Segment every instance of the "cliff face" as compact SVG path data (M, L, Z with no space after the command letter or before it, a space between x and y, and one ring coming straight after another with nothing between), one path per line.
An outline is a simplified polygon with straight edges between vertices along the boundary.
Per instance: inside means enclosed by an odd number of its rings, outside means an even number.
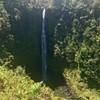
M55 27L61 15L61 10L60 10L53 8L51 10L51 6L53 7L54 3L53 5L52 1L47 0L47 1L38 2L34 0L6 0L5 5L6 10L9 15L9 19L11 28L10 32L13 36L14 38L14 42L12 48L9 48L9 52L10 50L13 54L15 58L15 61L16 65L28 66L25 68L30 72L34 71L41 76L41 42L42 24L42 8L44 7L48 8L46 10L46 23L45 21L46 27L45 27L47 38L47 53L48 65L49 67L52 66L48 64L52 63L53 62L48 62L52 59L53 53L53 36ZM61 0L58 1L60 2L57 2L56 7L62 7L59 5ZM52 3L47 3L50 2ZM42 0L38 0L40 1ZM38 74L37 76L39 76Z
M29 9L36 8L45 8L43 7L48 8L58 8L63 6L64 5L65 5L66 0L12 0L14 1L10 0L5 0L5 3L11 7L13 6L17 7L15 6L25 7Z
M82 2L83 0L72 0L72 2L68 2L71 0L5 0L5 7L6 9L8 14L10 15L9 18L11 26L11 33L13 34L15 42L14 43L13 48L9 51L12 51L15 56L16 62L18 64L20 64L24 66L31 66L31 71L37 68L41 70L41 42L42 22L42 8L45 7L46 9L46 26L45 31L46 29L47 40L48 66L53 68L51 69L54 69L59 70L60 64L59 58L58 61L58 65L55 64L56 61L53 61L53 50L54 42L53 44L54 36L54 32L57 25L57 23L59 27L59 20L64 13L62 10L62 9L66 4L67 11L65 15L64 21L68 26L68 28L70 28L72 20L74 20L70 17L73 16L73 12L77 15L78 19L81 15L84 16L88 13L90 13L85 10L86 7L90 7L90 9L91 9L96 6L92 6L93 4L90 0L84 0L87 1L89 2ZM100 13L96 13L96 10L95 12L98 17ZM61 34L61 35L65 32L60 32ZM68 10L72 8L72 10L68 11ZM32 67L34 66L35 68ZM56 67L57 65L57 69ZM94 4L95 5L96 3ZM99 9L99 6L98 7ZM85 9L82 9L83 8ZM62 68L62 65L61 66Z
M92 7L90 8L100 7L100 3L99 0L12 0L14 1L10 0L6 0L4 1L6 5L7 5L11 8L12 7L20 7L24 8L22 7L29 9L38 8L36 9L40 8L44 8L44 7L48 9L49 8L58 8L56 9L63 7L64 6L76 8L78 9L85 6Z

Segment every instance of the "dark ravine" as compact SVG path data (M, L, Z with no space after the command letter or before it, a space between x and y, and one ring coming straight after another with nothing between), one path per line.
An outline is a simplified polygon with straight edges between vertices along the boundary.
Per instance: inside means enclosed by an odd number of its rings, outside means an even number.
M14 36L15 41L12 47L13 48L9 48L9 51L11 51L15 58L15 61L14 65L16 66L18 65L25 66L27 73L31 76L33 80L37 81L41 81L44 76L42 76L43 74L42 65L41 54L42 56L41 48L42 50L41 43L42 25L42 14L43 8L33 8L30 10L26 7L15 3L10 1L11 0L6 0L5 7L10 16L9 15L11 27L11 32ZM61 61L53 56L53 37L54 29L61 14L59 11L59 9L54 9L46 8L45 26L45 31L47 38L46 37L47 41L47 66L48 64L47 75L48 79L47 80L47 84L51 86L53 88L61 85L65 85L65 80L63 76L62 77L63 68L61 72L59 69L60 67L61 69L62 63L64 61ZM53 82L55 79L58 82ZM55 63L58 62L58 64ZM10 2L12 3L9 3ZM53 83L53 86L52 84Z
M100 33L97 27L94 28L97 24L100 24L100 18L98 17L100 14L100 7L92 10L92 6L88 6L91 8L84 10L87 8L80 8L79 5L74 8L73 7L70 9L61 4L64 0L57 2L58 1L56 0L18 0L20 1L15 0L13 1L9 0L5 0L4 4L0 10L5 7L7 12L2 13L3 16L3 14L7 14L7 18L6 25L8 25L7 22L9 23L9 32L7 27L3 29L3 33L6 33L5 36L8 37L8 36L13 38L10 40L8 39L4 45L5 47L14 57L15 58L10 65L16 67L20 65L20 66L25 67L25 69L30 78L35 81L38 82L43 81L46 85L48 87L52 88L52 89L55 94L65 98L65 100L80 100L85 97L84 96L84 87L87 91L88 87L90 92L94 88L98 90L99 84L100 83L96 84L98 82L90 78L93 76L90 72L90 77L85 79L84 76L89 77L84 75L85 69L80 77L79 82L76 82L80 84L73 84L70 83L71 79L73 80L72 76L70 75L71 72L67 73L68 76L63 77L62 73L64 72L64 69L66 69L66 73L69 69L71 69L70 71L77 67L78 64L80 68L81 66L86 67L82 65L84 64L79 63L80 61L84 63L84 61L87 63L88 61L89 60L86 61L88 55L93 56L93 62L94 60L95 54L97 54L96 50L100 50L95 48L93 52L91 52L92 48L90 48L90 54L89 51L86 51L86 58L82 56L78 57L77 54L80 54L81 46L83 46L82 52L84 53L84 47L83 43L85 38L83 37L87 37L86 42L88 42L88 41L89 37L85 36L85 34L92 35L94 40L94 35L91 34L96 33ZM91 32L83 33L85 32L83 31L88 29L84 26L91 27L92 24L93 28ZM83 97L80 97L80 95L78 91L75 87L70 85L74 85L79 89L83 93ZM97 62L99 65L99 55L97 58ZM89 47L91 47L92 43L90 40L89 42L90 43ZM76 77L74 79L78 77L80 76L76 74L77 72L75 73ZM4 42L6 39L1 37L1 38ZM97 73L97 75L99 75L99 69ZM2 35L1 30L0 30L1 36L5 35ZM37 1L43 1L38 3L37 2ZM72 71L72 75L75 74ZM1 25L0 27L1 28L1 26L5 27L5 26ZM7 35L8 31L10 34ZM82 57L83 61L80 60ZM88 95L86 98L89 99ZM50 2L48 4L48 1L52 1ZM95 46L93 41L93 46ZM92 65L92 62L89 63ZM70 79L68 77L69 76L71 77ZM79 80L75 80L73 81L78 81ZM87 22L88 20L88 24L86 24ZM86 47L87 45L88 43L86 43ZM87 72L86 70L86 74L88 74ZM89 69L88 64L87 66ZM71 0L74 1L76 0ZM35 3L33 2L36 1ZM56 1L57 3L55 4ZM76 26L78 25L79 27ZM76 29L78 28L79 30ZM68 37L66 36L69 35ZM93 64L94 66L94 61ZM95 25L94 24L95 21Z
M50 79L51 84L54 81L52 80L57 80L57 82L54 82L57 84L54 84L55 87L60 85L64 85L65 83L64 76L63 78L62 73L65 67L65 62L62 60L53 56L53 49L54 43L53 39L54 34L54 30L59 21L60 18L62 14L63 13L61 9L64 3L63 0L59 0L56 5L53 2L44 4L45 1L46 3L46 0L41 0L44 1L43 4L32 3L33 0L19 0L17 3L17 0L5 0L5 7L7 11L10 16L11 32L14 36L15 42L14 40L14 44L11 49L10 47L9 50L10 51L11 51L15 57L15 62L16 66L19 65L25 66L27 71L27 73L29 73L33 79L37 81L41 81L42 79L42 70L41 51L41 45L42 21L42 11L43 7L46 7L47 11L46 9L45 26L45 30L47 37L47 61L48 67L47 71L48 75L47 75ZM65 17L65 21L69 27L72 20L72 19L67 13ZM80 10L82 12L81 8L79 11L77 9L78 16L80 13L79 14ZM28 3L32 5L29 7ZM55 1L56 3L56 0L52 0L50 1ZM99 12L98 14L100 14ZM58 80L56 79L60 79ZM50 84L49 82L48 84Z

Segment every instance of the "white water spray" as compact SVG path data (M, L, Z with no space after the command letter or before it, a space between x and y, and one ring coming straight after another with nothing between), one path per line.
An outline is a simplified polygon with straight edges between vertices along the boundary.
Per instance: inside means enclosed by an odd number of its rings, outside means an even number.
M42 15L43 17L43 19L45 19L45 15L46 11L44 7Z

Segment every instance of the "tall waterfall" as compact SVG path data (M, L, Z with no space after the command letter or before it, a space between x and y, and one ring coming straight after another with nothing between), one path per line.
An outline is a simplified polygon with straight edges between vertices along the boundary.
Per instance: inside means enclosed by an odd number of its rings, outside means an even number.
M42 45L41 43L42 47L41 45L42 49L42 75L43 81L46 81L47 77L47 63L46 58L47 54L46 45L46 40L45 27L45 15L46 11L44 7L42 14L42 32L41 39Z

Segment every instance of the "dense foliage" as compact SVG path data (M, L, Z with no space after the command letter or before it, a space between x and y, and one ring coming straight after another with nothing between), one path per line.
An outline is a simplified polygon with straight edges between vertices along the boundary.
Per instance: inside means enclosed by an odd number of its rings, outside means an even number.
M11 99L18 100L67 100L67 98L69 97L65 96L65 94L61 96L62 95L58 93L61 93L58 91L62 91L59 89L55 90L55 92L51 89L43 84L43 82L34 82L30 77L26 75L25 70L23 69L19 66L15 69L13 70L6 67L8 66L2 65L4 66L0 66L0 99L3 100L7 100Z
M69 85L69 87L70 85L72 89L77 95L78 99L76 100L99 100L100 98L100 90L96 90L94 87L93 89L89 88L88 83L87 85L85 81L84 83L84 79L81 78L81 71L76 69L73 70L69 69L65 69L64 74L65 78Z
M64 86L61 86L55 89L54 91L48 87L43 84L43 82L34 82L30 77L26 75L25 70L23 69L19 66L15 69L13 70L6 67L8 66L2 65L4 66L0 66L0 99L3 100L13 99L27 100L59 100L98 100L100 99L100 95L99 90L97 91L94 89L90 89L86 83L85 84L83 79L81 79L80 74L81 73L80 70L74 69L76 70L71 70L65 69L64 74L65 80L66 78L67 85L70 85L68 86L72 88L68 90L68 87ZM76 99L70 99L74 97L73 96L72 93L76 93L74 95L78 98Z
M60 1L54 0L0 0L0 99L3 100L13 99L28 100L71 100L69 99L76 100L100 100L100 43L100 0L58 0ZM40 38L38 33L42 30L39 28L41 25L41 10L44 6L49 9L47 13L49 18L47 18L47 23L51 22L49 26L50 30L54 29L54 33L52 30L48 37L53 35L54 37L52 39L53 43L50 42L50 46L53 47L54 45L54 56L58 57L58 59L64 59L64 63L66 63L66 68L63 74L66 81L66 85L62 87L63 86L56 88L53 92L53 90L47 87L41 82L37 83L33 81L30 77L26 75L24 70L20 67L15 68L17 63L13 61L15 56L18 57L19 62L25 63L26 67L30 66L30 70L35 73L31 68L33 68L33 62L40 64L38 57L40 53L39 48L40 43ZM57 18L53 20L54 16L53 17L54 12ZM58 70L64 70L65 66L61 66L63 67ZM58 68L59 63L58 64L52 63ZM32 60L33 55L36 61ZM52 16L49 16L49 13L52 13ZM57 19L60 15L59 21ZM13 53L15 55L12 55L12 51ZM75 97L78 99L73 99ZM34 67L37 68L37 66Z
M12 47L12 46L14 39L14 38L10 31L11 27L10 23L10 19L9 16L10 16L6 10L4 6L4 0L0 0L0 65L7 61L7 63L10 59L8 58L11 58L12 59L10 51L9 53L7 49Z
M86 75L94 79L100 83L100 61L100 24L100 8L93 8L90 6L86 5L81 8L77 8L77 9L73 7L71 8L65 8L65 10L62 17L60 19L58 24L55 29L55 42L56 40L55 49L55 55L61 56L64 59L66 59L66 65L73 68L76 67L81 68L82 72Z
M5 43L6 45L7 40L6 42L8 35L8 31L10 26L9 21L9 15L8 15L6 10L5 10L4 6L0 0L0 38L1 36L0 40L0 44L2 47Z

